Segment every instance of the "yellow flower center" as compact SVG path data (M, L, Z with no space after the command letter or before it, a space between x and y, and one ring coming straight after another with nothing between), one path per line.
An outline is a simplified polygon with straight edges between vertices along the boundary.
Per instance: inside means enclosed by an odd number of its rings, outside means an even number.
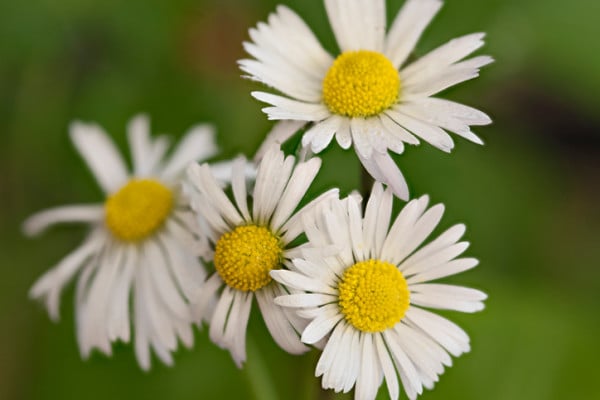
M271 270L279 268L281 262L282 250L278 239L271 231L264 227L253 225L237 226L233 231L223 234L216 243L214 262L216 270L225 283L232 288L242 291L256 291L270 283L272 279L269 274Z
M323 81L323 99L329 110L333 113L350 117L368 117L376 115L388 108L398 100L400 89L400 80L398 72L391 62L382 53L366 50L344 52L338 56L328 71Z
M173 206L173 192L158 181L150 179L132 179L117 192L108 197L105 203L106 224L114 236L124 241L133 242L139 241L147 237L160 227L169 214Z
M346 320L356 328L364 332L380 332L392 327L402 319L409 306L410 295L406 280L396 266L384 261L370 259L354 264L345 271L338 286L339 296L339 306Z

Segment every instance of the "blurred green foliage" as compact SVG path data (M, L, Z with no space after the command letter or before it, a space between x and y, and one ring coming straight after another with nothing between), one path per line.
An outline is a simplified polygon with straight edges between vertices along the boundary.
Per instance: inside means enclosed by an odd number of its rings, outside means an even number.
M128 118L141 111L151 114L154 132L171 132L178 138L190 126L203 120L216 124L224 158L254 152L271 125L248 93L259 86L241 78L234 61L245 56L241 46L248 28L265 19L278 0L183 0L161 1L24 0L0 2L0 267L0 399L107 399L316 398L319 382L311 376L318 354L295 357L284 354L270 340L259 318L251 318L247 369L237 370L227 353L208 342L206 329L197 333L195 348L177 352L175 368L164 367L156 360L150 374L138 370L130 345L116 344L112 359L95 353L89 361L80 360L74 334L72 287L63 296L61 323L52 325L41 306L27 299L27 291L35 279L79 243L85 228L68 226L53 229L41 239L27 240L20 235L20 223L32 212L55 205L102 201L101 193L68 140L67 127L73 118L100 122L125 151L124 129ZM426 33L417 50L420 55L451 38L475 31L488 32L485 52L499 61L483 70L482 77L448 91L443 95L481 108L491 114L496 124L476 130L488 144L482 148L459 139L451 156L425 146L410 148L397 159L415 196L429 192L433 202L445 202L447 210L442 227L461 221L468 223L469 254L482 260L479 268L450 280L486 290L490 296L485 312L475 315L447 314L471 334L473 352L457 359L432 392L425 392L424 399L600 399L600 387L597 383L600 324L600 120L597 113L600 102L600 3L594 0L449 0ZM331 148L322 154L326 160L313 192L336 185L346 194L358 186L358 164L353 153ZM337 51L321 0L288 0L284 3L297 10L332 52ZM388 13L390 20L401 5L400 0L389 0Z

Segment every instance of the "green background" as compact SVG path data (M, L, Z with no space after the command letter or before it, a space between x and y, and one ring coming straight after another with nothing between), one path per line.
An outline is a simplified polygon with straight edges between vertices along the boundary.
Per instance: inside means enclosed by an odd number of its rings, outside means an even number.
M295 357L284 354L270 340L256 312L250 323L249 362L244 370L236 369L228 354L208 342L206 329L197 332L195 348L176 352L174 368L165 367L155 359L150 374L139 371L130 345L116 344L112 359L96 353L87 361L80 360L74 335L72 284L63 295L61 323L51 323L41 305L27 299L27 291L37 277L77 246L86 230L80 226L55 227L40 239L28 240L21 235L20 224L30 213L55 205L102 201L102 194L68 139L67 126L73 118L99 122L125 151L125 125L130 117L141 111L150 113L154 132L169 132L178 137L190 126L203 120L216 124L224 159L241 153L251 156L271 125L249 93L260 86L241 78L234 61L245 56L241 46L249 28L265 18L278 2L274 0L199 0L143 1L25 0L0 1L0 399L99 399L328 398L311 376L318 354ZM482 289L490 295L485 312L473 315L445 314L465 328L472 338L472 352L456 360L433 390L424 392L423 399L599 399L600 313L600 59L600 3L593 0L449 0L426 32L416 52L420 55L455 36L478 31L489 33L482 54L492 54L498 62L484 69L481 78L447 91L443 96L478 107L492 115L495 124L475 130L487 142L483 148L456 137L456 148L450 156L425 145L409 148L397 160L406 176L413 196L429 193L433 201L447 204L442 229L464 221L471 246L466 254L481 259L480 267L450 280ZM359 167L354 154L333 147L323 153L324 165L313 192L337 185L345 194L359 186ZM309 24L332 54L336 49L321 0L286 0ZM388 1L388 18L394 16L402 1Z

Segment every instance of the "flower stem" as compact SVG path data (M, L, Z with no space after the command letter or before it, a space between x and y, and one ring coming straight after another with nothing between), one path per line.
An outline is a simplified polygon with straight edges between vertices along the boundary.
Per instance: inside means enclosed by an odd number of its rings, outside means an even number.
M369 198L371 191L373 185L375 181L373 177L369 173L361 164L361 174L360 178L361 188L361 194L363 198L363 204L366 204Z
M249 386L254 398L258 400L278 400L277 392L274 386L274 382L269 373L265 360L261 357L261 353L255 341L248 334L247 339L248 358L252 360L252 365L247 365L244 369Z

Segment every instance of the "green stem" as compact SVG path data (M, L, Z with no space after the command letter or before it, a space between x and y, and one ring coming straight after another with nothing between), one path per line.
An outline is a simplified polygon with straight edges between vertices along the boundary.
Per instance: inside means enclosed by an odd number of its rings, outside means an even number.
M370 196L371 190L373 185L375 181L373 177L369 173L361 164L361 173L360 180L361 194L363 198L363 203L365 206Z
M277 392L275 388L273 380L269 373L267 364L263 358L262 358L260 350L257 345L252 339L250 335L247 335L247 345L248 359L251 360L251 365L248 365L244 368L249 387L253 394L255 399L260 400L278 400Z

